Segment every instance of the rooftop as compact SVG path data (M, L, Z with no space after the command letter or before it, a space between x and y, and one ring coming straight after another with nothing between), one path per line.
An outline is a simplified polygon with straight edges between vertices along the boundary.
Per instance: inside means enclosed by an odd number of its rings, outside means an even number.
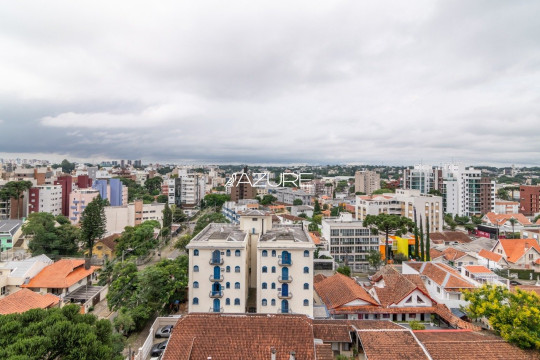
M21 287L34 288L67 288L90 275L99 267L92 266L88 269L85 269L85 261L80 259L62 259L53 264L49 265L39 272L35 277L31 279L29 283L21 286Z
M32 257L28 259L16 261L11 261L4 264L6 265L0 265L0 269L11 269L10 277L24 277L26 274L36 262L41 262L52 265L53 261L45 255L40 255L38 256Z
M306 230L303 225L273 225L272 229L267 231L264 235L262 235L259 241L262 242L272 242L285 240L297 242L302 242L311 243L312 241Z
M433 281L447 290L452 291L463 289L468 289L476 287L472 283L468 282L457 270L445 264L433 262L406 262L407 265L413 268L422 275L426 276Z
M5 315L15 313L22 313L35 308L40 308L45 309L56 305L60 302L60 298L51 294L42 295L28 289L23 289L11 294L0 300L0 314Z
M243 242L247 234L247 233L241 230L238 225L225 224L219 223L211 223L191 240L190 243L197 242L208 242L214 240L226 241L231 242Z
M514 263L520 259L530 248L535 248L540 254L540 246L535 239L500 239L499 241L502 246L505 253L507 257L507 260Z
M21 226L22 224L22 220L0 220L0 233L9 234L13 236Z

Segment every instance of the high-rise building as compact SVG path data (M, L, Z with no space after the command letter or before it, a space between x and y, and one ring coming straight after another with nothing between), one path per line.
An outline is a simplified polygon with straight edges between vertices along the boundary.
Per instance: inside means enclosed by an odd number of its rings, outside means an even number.
M362 170L364 171L357 171L355 174L355 192L359 192L363 193L367 195L371 195L374 191L380 189L380 174L374 171Z
M29 206L28 213L40 212L46 212L56 216L62 214L62 201L63 197L61 185L41 185L29 189L29 201L28 199Z
M99 191L95 189L86 188L84 189L77 189L72 192L69 197L70 208L69 209L69 218L72 224L77 224L80 220L81 215L84 210L89 203L95 198L99 195Z
M128 200L128 191L127 187L123 186L121 181L117 178L108 179L99 179L93 184L93 188L99 191L100 195L102 199L108 199L111 206L119 206L126 205Z
M240 216L240 225L222 224L210 224L191 240L187 248L189 252L189 312L214 312L237 313L255 312L262 313L293 313L313 316L313 255L315 246L306 229L301 225L277 226L272 224L272 214L257 210L248 210Z
M413 169L407 169L409 168L403 170L403 176L401 180L401 185L403 189L408 189L419 190L423 194L428 194L430 191L439 189L439 178L440 172L436 169L435 169L430 165L414 165Z
M540 186L530 186L520 185L520 203L519 212L527 216L534 216L540 212Z
M61 185L62 189L62 215L69 217L69 197L73 189L73 180L71 175L65 175L63 176L59 176L54 183L56 185Z
M246 166L241 174L236 174L236 178L234 180L230 189L231 201L236 201L244 199L253 199L256 197L257 193L256 189L252 186L253 182L253 177L248 174L248 169Z

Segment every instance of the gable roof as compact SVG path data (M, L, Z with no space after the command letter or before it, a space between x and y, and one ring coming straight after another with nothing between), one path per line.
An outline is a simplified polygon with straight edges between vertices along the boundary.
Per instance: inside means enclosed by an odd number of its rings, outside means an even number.
M427 262L417 263L415 264L421 264L420 266L416 265L412 267L422 275L424 275L439 285L447 290L451 290L475 288L473 284L469 282L453 268L443 263ZM410 267L412 263L407 262Z
M7 296L0 300L0 314L5 315L15 313L22 313L35 308L45 309L57 305L61 298L51 294L47 294L43 295L28 289L20 289L20 290Z
M321 298L329 310L334 309L348 303L356 300L360 300L378 306L378 303L371 297L367 291L358 284L357 284L355 280L340 273L336 273L335 275L314 283L314 288Z
M414 334L427 350L433 360L444 360L449 359L451 353L451 359L460 360L465 360L496 359L502 360L511 359L524 359L522 360L534 359L538 360L538 353L533 351L528 351L522 350L500 338L489 334L481 333L468 330L423 330L419 331L414 331Z
M532 225L531 221L522 214L521 213L513 214L498 214L491 212L485 214L484 221L488 222L494 225L504 225L508 221L513 218L517 220L519 224L524 225Z
M371 279L376 282L384 280L384 287L375 286L372 288L377 295L377 297L382 306L387 307L396 303L396 305L404 299L415 290L419 290L421 292L433 301L429 296L424 284L419 275L413 274L404 275L399 272L392 265L386 265L379 270Z
M389 360L393 359L398 360L413 360L430 359L411 331L407 329L399 330L380 330L376 331L370 330L363 330L357 331L358 336L366 358L370 360Z
M469 273L482 274L490 273L493 274L493 272L484 266L480 265L466 265L468 266L464 266L464 267Z
M295 351L297 360L316 359L312 323L308 316L294 315L244 314L189 314L179 319L172 333L167 347L163 355L163 360L206 359L210 357L214 360L243 359L266 360L270 358L272 347L276 350L276 359L288 359L291 351Z
M533 239L498 239L506 255L508 261L514 263L518 261L526 252L531 247L536 249L540 254L540 245Z
M483 249L481 249L478 253L478 255L484 258L495 262L497 263L504 257L500 254L497 254L493 252Z
M47 266L34 277L30 280L29 284L21 285L21 287L34 288L67 288L90 275L99 267L92 266L88 269L84 269L85 260L75 259L61 259L55 263Z
M443 232L430 232L430 241L433 243L440 244L445 242L449 242L468 243L472 241L468 235L462 232L458 231L447 231Z
M115 248L118 243L115 240L121 237L121 234L114 234L99 240L97 242L96 240L96 245L99 242L103 243L106 246L112 251L114 252Z
M450 247L448 247L442 251L443 255L444 258L448 261L455 261L467 255L468 254L460 250Z

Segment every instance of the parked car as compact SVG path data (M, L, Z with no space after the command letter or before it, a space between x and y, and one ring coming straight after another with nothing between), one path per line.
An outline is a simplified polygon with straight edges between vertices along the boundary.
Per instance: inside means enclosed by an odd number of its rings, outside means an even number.
M518 285L522 285L521 283L515 280L510 280L510 285L515 285L513 286Z
M166 347L168 343L168 340L167 340L165 341L164 341L154 345L151 350L151 355L154 356L159 356L162 354Z
M157 338L166 338L170 337L173 327L172 325L168 325L163 327L162 327L157 330L155 336Z

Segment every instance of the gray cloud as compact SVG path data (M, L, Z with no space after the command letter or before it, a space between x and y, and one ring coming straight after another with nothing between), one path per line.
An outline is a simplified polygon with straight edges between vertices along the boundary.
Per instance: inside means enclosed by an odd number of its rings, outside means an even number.
M398 164L422 162L438 163L453 160L486 164L537 164L540 153L539 113L540 53L540 24L536 19L540 6L536 1L417 1L409 2L386 1L371 3L344 1L325 3L302 1L290 3L241 1L193 3L164 2L158 6L135 2L125 3L95 2L82 6L61 0L25 6L15 2L4 5L0 17L0 79L0 153L54 153L84 159L113 158L140 158L150 161L251 162L299 162L326 163L341 162Z

